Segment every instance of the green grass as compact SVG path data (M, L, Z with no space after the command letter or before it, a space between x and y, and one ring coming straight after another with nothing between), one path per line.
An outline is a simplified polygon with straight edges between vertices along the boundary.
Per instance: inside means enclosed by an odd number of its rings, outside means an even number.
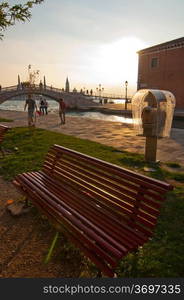
M178 189L178 187L175 191L169 194L168 199L165 203L161 212L161 215L155 231L154 237L149 242L139 249L137 257L137 264L134 263L135 255L129 254L125 259L121 261L119 268L119 274L123 277L184 277L184 231L183 227L184 205L184 189Z
M120 152L113 148L94 142L88 140L80 139L75 137L54 132L48 131L42 129L12 128L6 135L3 143L3 147L8 150L11 154L6 156L2 161L2 166L0 170L0 174L7 180L12 180L16 174L26 171L36 170L40 169L43 163L45 155L46 155L50 147L54 144L58 144L63 146L98 158L122 166L127 166L130 168L134 168L134 165L139 168L139 169L145 165L143 156L135 154L131 154L127 152Z
M168 177L177 181L184 182L184 173L174 172L173 172L169 174Z
M181 184L183 180L183 173L179 172L170 172L166 170L160 165L155 165L156 172L145 174L162 180L173 179L181 183L171 192L170 192L167 199L164 203L155 232L154 236L144 247L139 249L137 259L137 263L135 263L135 255L130 254L121 261L118 268L118 275L122 277L184 277L184 188ZM140 155L118 150L95 142L40 129L16 128L9 131L6 135L3 143L3 147L10 152L5 157L0 159L0 175L7 180L12 180L16 174L26 171L37 170L41 168L44 158L50 147L55 143L98 158L131 169L144 173L143 168L147 165L144 161L144 157Z
M10 119L0 118L0 122L12 122L14 121Z
M180 164L179 164L175 162L168 162L165 164L169 167L174 168L181 168Z

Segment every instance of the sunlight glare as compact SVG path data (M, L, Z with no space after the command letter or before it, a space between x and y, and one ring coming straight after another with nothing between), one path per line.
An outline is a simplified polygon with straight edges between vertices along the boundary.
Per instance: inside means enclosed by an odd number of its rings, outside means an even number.
M137 51L145 48L145 43L139 39L132 37L127 37L120 40L116 41L111 44L102 45L99 50L99 55L95 69L98 70L98 73L103 74L103 78L105 83L112 84L121 82L127 80L131 83L135 83L137 78L138 60L138 56Z

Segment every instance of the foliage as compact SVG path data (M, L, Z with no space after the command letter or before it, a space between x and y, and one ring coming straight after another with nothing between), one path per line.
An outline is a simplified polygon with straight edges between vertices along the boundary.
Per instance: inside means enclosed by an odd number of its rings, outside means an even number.
M176 172L172 172L174 173L170 173L168 177L175 180L180 182L184 182L184 173L182 172L183 173Z
M14 25L16 21L21 21L25 22L26 20L30 20L31 16L31 14L30 10L33 6L35 4L39 4L45 0L35 0L33 1L28 1L24 4L18 4L11 6L10 5L8 2L9 1L3 1L0 5L0 38L1 40L4 35L3 36L2 31L6 30L9 27Z

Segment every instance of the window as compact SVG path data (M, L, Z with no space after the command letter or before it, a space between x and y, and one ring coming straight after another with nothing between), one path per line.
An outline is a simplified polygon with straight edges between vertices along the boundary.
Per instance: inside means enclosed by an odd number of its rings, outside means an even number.
M158 67L158 58L155 57L151 59L151 68L155 68Z

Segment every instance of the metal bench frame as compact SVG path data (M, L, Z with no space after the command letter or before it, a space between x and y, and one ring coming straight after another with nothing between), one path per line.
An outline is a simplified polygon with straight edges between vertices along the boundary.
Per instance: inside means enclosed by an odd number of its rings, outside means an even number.
M60 231L73 243L98 267L101 272L110 277L114 277L116 268L120 260L130 252L135 251L152 237L162 203L165 198L167 191L174 189L170 184L151 178L112 164L58 145L53 145L49 151L46 157L42 170L20 174L15 178L14 183L18 189L22 191L33 203L56 227Z

